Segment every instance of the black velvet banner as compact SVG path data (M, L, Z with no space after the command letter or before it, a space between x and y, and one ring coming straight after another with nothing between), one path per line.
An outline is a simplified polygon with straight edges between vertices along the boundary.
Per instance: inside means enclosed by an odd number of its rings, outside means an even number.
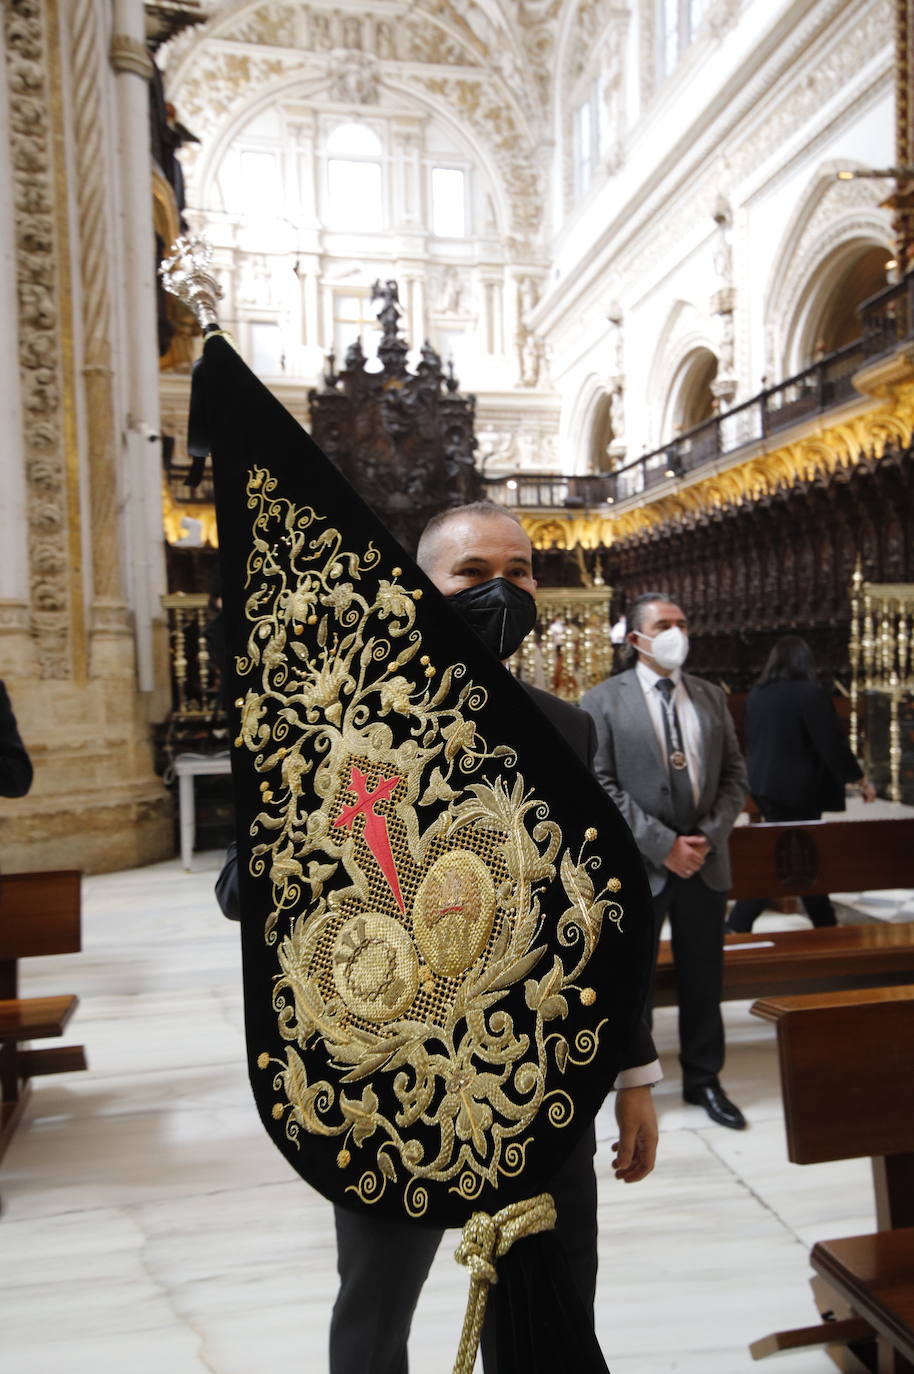
M251 1082L263 1125L293 1167L328 1199L378 1217L446 1227L542 1191L592 1119L616 1075L644 1000L652 942L651 900L632 836L598 784L518 683L483 647L295 421L258 381L222 336L210 336L195 384L195 424L211 445L222 566L240 871L246 1028Z

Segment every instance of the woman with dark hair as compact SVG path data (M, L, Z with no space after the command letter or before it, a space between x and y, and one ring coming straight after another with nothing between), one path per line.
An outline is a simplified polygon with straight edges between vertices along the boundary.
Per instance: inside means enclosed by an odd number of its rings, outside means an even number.
M847 783L860 782L865 801L875 800L875 788L865 780L853 755L829 694L818 682L812 651L800 635L784 635L773 647L757 685L750 692L746 706L745 729L750 790L765 821L819 820L823 811L839 811L845 808L844 790ZM737 900L726 923L731 931L748 932L767 903L764 898ZM814 926L829 926L838 923L834 908L827 894L802 896L803 904Z

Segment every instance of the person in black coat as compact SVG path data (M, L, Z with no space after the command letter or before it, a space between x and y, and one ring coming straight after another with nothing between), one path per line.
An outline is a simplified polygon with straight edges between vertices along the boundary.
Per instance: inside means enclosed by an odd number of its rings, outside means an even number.
M8 693L4 684L0 680L0 796L12 798L25 796L29 790L33 777L32 765L19 733Z
M798 635L785 635L773 647L758 684L750 692L746 706L745 729L748 773L751 792L765 821L819 820L823 811L845 810L845 784L860 782L865 801L872 801L876 794L853 755L829 694L819 683L811 650L806 642ZM763 898L737 900L726 923L731 931L747 933L768 902ZM834 908L827 894L801 897L814 927L838 924Z

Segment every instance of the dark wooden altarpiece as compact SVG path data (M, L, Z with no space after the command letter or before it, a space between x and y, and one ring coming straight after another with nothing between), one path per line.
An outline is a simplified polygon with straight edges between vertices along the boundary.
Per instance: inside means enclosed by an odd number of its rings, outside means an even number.
M379 370L372 370L358 340L347 349L343 370L335 372L335 359L331 353L323 389L309 392L311 435L409 553L414 553L421 532L430 517L446 507L478 499L482 484L473 459L477 443L474 433L475 397L460 394L451 363L447 367L427 341L414 372L408 371L406 359L410 344L400 336L397 282L390 281L374 285L374 299L381 302L379 317L383 333L378 349Z

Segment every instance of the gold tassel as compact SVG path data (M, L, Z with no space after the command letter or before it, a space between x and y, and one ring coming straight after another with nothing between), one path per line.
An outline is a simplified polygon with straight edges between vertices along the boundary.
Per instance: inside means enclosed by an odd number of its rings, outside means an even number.
M461 1239L455 1252L455 1259L470 1271L470 1291L453 1374L472 1374L479 1345L490 1284L497 1282L496 1264L508 1251L516 1240L553 1229L556 1221L555 1205L551 1194L545 1193L531 1199L510 1205L492 1216L482 1212L474 1213L464 1226Z

